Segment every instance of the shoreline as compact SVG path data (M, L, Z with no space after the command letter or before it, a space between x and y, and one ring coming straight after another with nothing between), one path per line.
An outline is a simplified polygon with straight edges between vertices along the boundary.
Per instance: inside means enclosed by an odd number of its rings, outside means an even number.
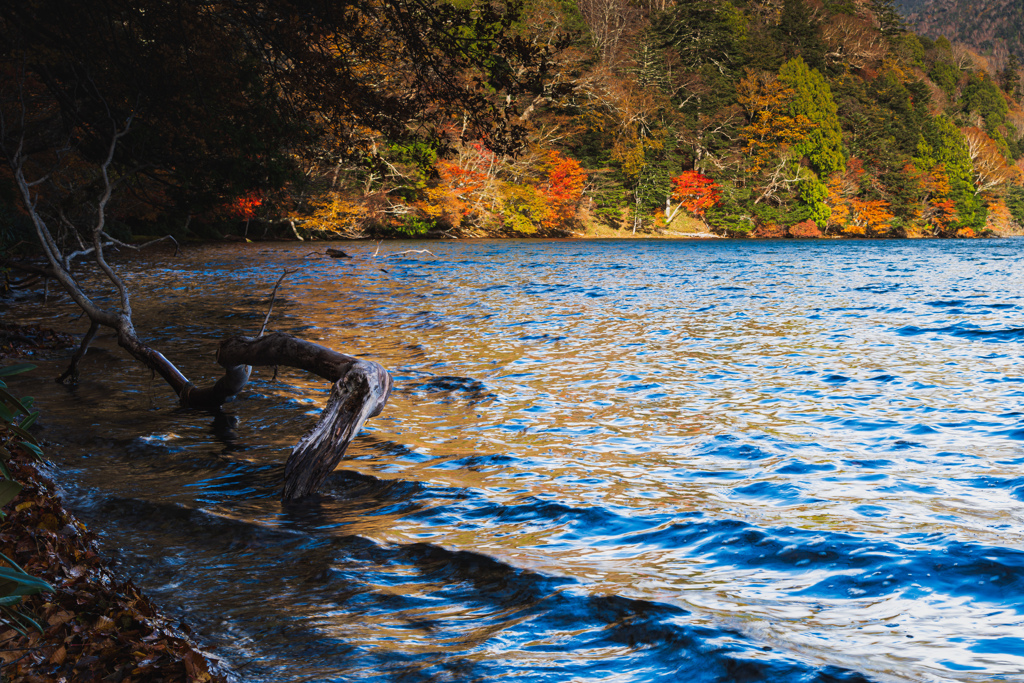
M8 447L14 456L7 465L25 488L5 508L6 518L0 521L0 551L34 576L46 581L56 590L24 598L19 611L32 617L43 630L27 629L22 634L5 620L0 626L0 680L28 682L94 680L118 682L223 683L227 680L207 654L191 639L188 625L166 618L132 581L118 576L110 560L100 552L95 535L65 507L53 478L8 442Z
M100 681L115 683L226 683L227 679L214 658L204 652L192 638L190 626L164 615L131 580L120 576L111 559L101 552L96 536L66 508L52 470L20 443L24 433L16 434L6 421L0 421L0 445L9 477L23 488L4 506L0 526L0 568L14 569L12 563L54 590L28 595L12 606L16 613L0 614L0 678L1 682ZM31 359L36 351L58 352L67 335L52 333L39 344L19 344L14 353L4 353L0 367L11 365L21 359ZM22 326L23 330L53 332L33 326Z
M749 241L754 242L855 241L860 242L883 241L955 241L999 239L1024 237L1024 231L1003 234L993 231L983 235L946 237L929 235L871 236L824 234L817 237L794 237L789 235L774 237L753 237L749 235L726 235L709 232L688 232L672 230L633 233L627 229L618 230L607 228L587 229L566 234L541 236L534 234L510 235L478 235L454 236L443 233L431 233L413 236L335 235L318 235L298 240L288 236L245 238L230 233L219 239L182 239L182 243L239 243L293 242L313 244L323 242L391 242L406 241L411 242L432 241L515 240L531 241L556 240L679 240L708 241L723 240L739 242ZM140 237L134 241L151 240L151 236Z

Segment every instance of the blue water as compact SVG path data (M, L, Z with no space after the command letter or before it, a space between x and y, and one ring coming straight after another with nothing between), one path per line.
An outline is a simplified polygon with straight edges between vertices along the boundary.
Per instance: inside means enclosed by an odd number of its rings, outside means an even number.
M392 371L397 388L384 414L370 421L318 499L283 508L278 499L284 459L326 400L327 386L295 370L260 370L232 410L241 420L231 435L212 428L209 416L176 410L173 395L105 336L83 364L83 383L74 391L22 378L44 407L57 475L73 505L102 536L122 567L173 612L189 618L199 638L238 681L861 682L1024 681L1024 372L1024 240L816 242L528 241L440 242L383 245L381 252L425 248L434 253L373 260L375 244L345 244L353 260L322 258L310 244L191 247L182 257L157 255L123 263L136 289L138 331L197 381L214 378L216 342L232 334L258 331L272 284L284 267L303 267L284 282L270 326L381 362ZM18 305L12 314L67 329L85 328L68 303ZM60 362L43 361L42 376L57 374Z

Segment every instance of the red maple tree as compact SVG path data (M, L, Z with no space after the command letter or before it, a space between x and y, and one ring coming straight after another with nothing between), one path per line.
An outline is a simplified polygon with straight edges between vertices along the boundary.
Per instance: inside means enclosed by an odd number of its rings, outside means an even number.
M545 228L566 228L574 222L578 206L586 186L587 174L579 162L552 150L547 157L547 181L542 188L549 210L543 222Z
M256 209L262 205L263 201L262 195L257 191L249 191L251 192L237 198L231 205L231 211L241 218L245 219L245 226L244 235L247 236L248 229L250 220L256 217Z
M687 171L671 179L673 188L671 197L685 209L703 221L703 217L706 210L718 204L721 198L720 186L713 180L695 171Z
M252 191L238 198L234 202L232 208L235 214L248 221L256 217L256 209L263 204L263 199L260 193L256 191Z

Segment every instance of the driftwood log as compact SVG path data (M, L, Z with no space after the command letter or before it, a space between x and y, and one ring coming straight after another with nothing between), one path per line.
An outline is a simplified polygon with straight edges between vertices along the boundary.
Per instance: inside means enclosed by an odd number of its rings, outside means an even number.
M139 341L133 330L127 335L118 330L119 345L140 361L162 376L178 396L181 407L216 412L242 390L248 381L253 366L275 367L286 366L306 370L332 383L329 399L317 423L294 447L286 462L283 500L296 500L315 493L336 466L367 419L380 414L389 398L393 383L390 374L379 364L345 355L324 346L280 332L254 337L238 336L222 341L217 353L217 361L224 369L224 375L212 385L199 387L192 383L162 354ZM77 365L95 332L95 323L86 335L65 376L78 374Z
M299 339L284 333L276 332L258 338L236 337L221 343L217 359L226 370L226 377L234 373L243 374L237 368L256 365L269 366L285 365L306 370L333 383L329 399L317 423L294 447L286 464L283 498L290 501L314 493L338 463L366 420L379 414L383 409L392 389L392 378L381 365L342 354L320 345ZM200 390L185 392L188 399Z
M286 463L283 499L294 500L314 493L337 464L367 418L380 414L390 394L393 381L383 366L347 356L317 344L282 333L263 334L270 314L256 337L234 337L222 343L216 357L225 374L210 387L196 387L163 354L144 343L137 334L132 321L131 296L127 284L107 260L104 248L115 245L125 246L106 233L106 210L114 185L109 173L118 141L127 134L130 120L123 128L113 127L105 161L99 167L95 186L99 188L92 225L78 227L64 220L61 224L83 248L67 254L61 246L69 240L57 240L40 210L38 187L50 180L47 174L32 180L26 177L27 156L23 137L14 150L4 150L49 265L44 274L57 280L90 321L90 327L58 382L77 381L80 363L101 326L114 330L119 346L163 378L175 392L182 406L219 413L221 406L239 393L248 381L253 366L289 366L315 373L333 384L328 402L317 424L297 443ZM71 261L79 256L93 260L115 292L113 305L101 306L71 271Z

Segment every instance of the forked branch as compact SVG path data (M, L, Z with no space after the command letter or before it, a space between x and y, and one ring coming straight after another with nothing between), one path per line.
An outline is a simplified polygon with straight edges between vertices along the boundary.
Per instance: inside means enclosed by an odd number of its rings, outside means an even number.
M166 357L140 340L133 326L130 293L125 282L106 259L104 248L114 245L131 247L106 235L106 210L114 189L110 171L118 141L128 133L129 124L113 132L107 154L99 169L101 188L90 236L91 244L65 256L38 207L41 179L27 179L23 140L7 158L51 269L44 272L58 280L91 322L65 373L57 381L77 380L80 362L101 326L114 329L120 347L166 380L184 407L215 412L240 392L250 377L252 366L289 366L313 372L333 384L329 400L318 422L293 450L286 465L284 499L292 500L314 493L337 464L367 418L380 414L390 394L393 380L381 365L341 354L322 346L281 333L264 334L278 289L288 270L278 279L271 296L271 304L258 337L236 337L223 342L216 357L225 374L211 386L198 388ZM104 308L97 304L71 272L73 258L92 257L117 293L116 308Z

